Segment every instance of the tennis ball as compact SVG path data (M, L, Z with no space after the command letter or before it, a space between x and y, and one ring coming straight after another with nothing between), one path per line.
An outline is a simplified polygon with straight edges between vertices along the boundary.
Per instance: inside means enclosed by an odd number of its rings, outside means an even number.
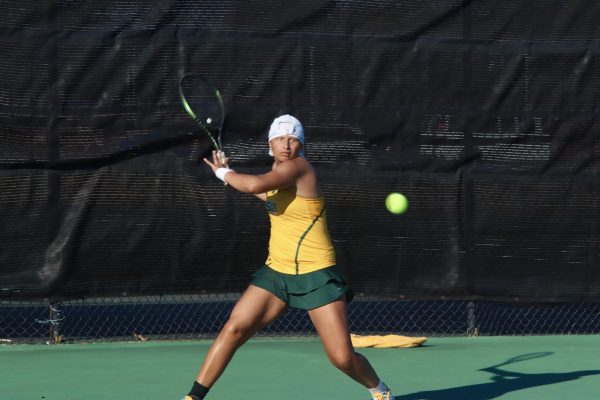
M385 200L385 204L388 211L394 214L402 214L407 210L408 206L408 200L403 194L397 193L390 193Z

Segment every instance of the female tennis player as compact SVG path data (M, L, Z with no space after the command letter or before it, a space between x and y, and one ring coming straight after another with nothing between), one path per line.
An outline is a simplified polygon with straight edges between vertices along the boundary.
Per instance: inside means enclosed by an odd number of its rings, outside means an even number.
M333 365L367 388L375 400L393 400L390 390L379 378L366 358L354 351L350 337L347 319L347 301L351 300L352 294L340 270L336 268L335 254L327 227L324 200L318 188L315 170L303 156L304 134L302 124L289 114L275 118L270 128L268 137L270 152L274 159L271 171L262 175L239 174L222 164L215 151L211 160L203 159L217 177L233 188L241 192L254 194L265 202L271 225L268 257L265 265L254 274L254 278L233 309L231 315L207 353L191 390L184 400L197 400L204 399L209 389L221 375L237 349L258 331L279 317L289 306L307 310L322 342L325 352Z

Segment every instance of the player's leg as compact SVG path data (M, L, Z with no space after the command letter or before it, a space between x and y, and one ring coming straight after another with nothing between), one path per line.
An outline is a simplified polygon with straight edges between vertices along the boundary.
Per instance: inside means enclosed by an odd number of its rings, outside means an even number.
M196 382L209 389L222 374L237 349L258 331L279 317L287 309L287 304L276 296L264 289L250 285L234 307L228 320L211 346L196 377Z
M374 398L387 399L392 399L389 389L382 383L368 360L360 354L354 351L350 337L347 316L347 305L344 297L325 305L308 311L310 317L319 335L326 354L333 365L345 373L350 377L370 390Z

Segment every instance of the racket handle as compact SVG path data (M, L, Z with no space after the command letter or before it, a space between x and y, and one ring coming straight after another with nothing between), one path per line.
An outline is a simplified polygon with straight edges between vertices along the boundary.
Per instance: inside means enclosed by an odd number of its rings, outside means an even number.
M225 151L219 150L217 152L217 156L221 165L227 167L228 167L228 164L229 160L226 156L224 152Z

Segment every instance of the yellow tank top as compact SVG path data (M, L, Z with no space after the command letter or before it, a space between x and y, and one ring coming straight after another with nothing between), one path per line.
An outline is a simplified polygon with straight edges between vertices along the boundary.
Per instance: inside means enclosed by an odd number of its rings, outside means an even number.
M327 227L324 199L322 197L314 199L300 197L286 190L276 190L267 193L266 208L269 214L271 228L269 246L269 254L266 264L273 269L282 273L291 274L304 274L335 265L335 253Z

